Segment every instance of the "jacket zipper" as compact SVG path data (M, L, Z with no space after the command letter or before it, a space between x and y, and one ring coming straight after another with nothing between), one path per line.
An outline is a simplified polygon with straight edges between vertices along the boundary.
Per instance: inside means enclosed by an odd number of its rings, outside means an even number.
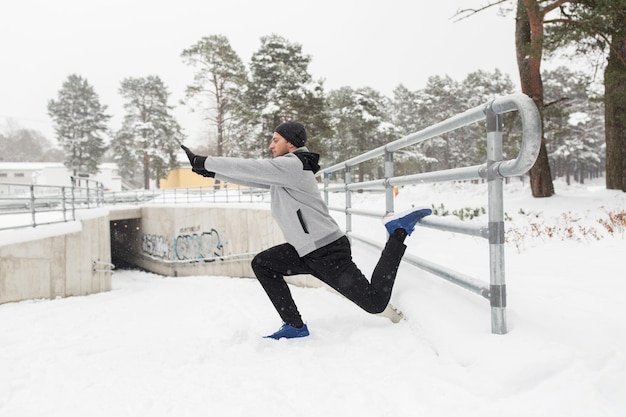
M297 212L298 219L304 232L307 234L309 234L308 228L307 227L304 221L302 214L301 209L298 209Z

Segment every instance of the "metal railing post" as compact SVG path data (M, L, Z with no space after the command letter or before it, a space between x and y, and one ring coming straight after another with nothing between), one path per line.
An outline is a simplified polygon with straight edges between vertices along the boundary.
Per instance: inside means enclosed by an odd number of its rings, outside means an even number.
M394 174L394 167L393 152L385 150L384 157L384 162L385 180L393 178ZM385 185L386 209L386 214L390 213L394 211L394 186L390 185L386 180Z
M34 185L32 183L30 186L30 201L31 207L32 221L33 227L36 227L36 213L34 189Z
M65 186L63 186L61 187L62 199L62 204L63 216L64 222L67 222L66 207L66 203Z
M503 194L503 177L493 169L496 163L502 161L503 157L502 144L502 116L495 113L490 107L486 110L487 126L487 152L488 210L489 250L490 272L490 291L489 295L491 310L491 327L494 334L507 334L506 309L506 295L504 253L505 234L504 229Z
M71 198L72 214L72 220L76 220L75 211L75 205L76 207L75 198L75 190L76 184L75 186L75 182L72 178L71 194Z

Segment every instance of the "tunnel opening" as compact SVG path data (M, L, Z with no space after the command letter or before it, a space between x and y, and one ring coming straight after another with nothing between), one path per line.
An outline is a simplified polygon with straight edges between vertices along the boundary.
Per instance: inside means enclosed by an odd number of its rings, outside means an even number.
M132 218L130 219L125 219L110 221L111 261L116 269L133 270L146 270L136 264L137 257L141 250L142 241L141 236L140 218Z

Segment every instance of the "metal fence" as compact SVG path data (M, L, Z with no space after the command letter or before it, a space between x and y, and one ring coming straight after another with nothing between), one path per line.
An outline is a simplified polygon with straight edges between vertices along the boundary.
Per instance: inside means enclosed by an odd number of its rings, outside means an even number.
M253 203L269 201L268 190L253 189L236 185L223 184L217 188L213 186L180 188L176 189L139 190L117 192L105 191L101 183L96 181L82 178L72 178L72 186L59 186L12 183L0 183L0 230L33 227L76 220L76 211L104 206L111 206L123 204L179 204L208 202L213 203Z
M76 210L93 208L101 206L104 201L102 184L96 181L77 177L71 177L72 186L59 186L12 183L0 183L0 215L4 221L0 221L0 230L30 227L70 221L76 219Z
M148 203L161 204L209 203L252 203L269 201L269 194L268 190L246 187L233 184L223 183L219 186L205 186L173 188L169 189L135 190L116 192L104 192L104 201L107 205Z
M541 141L541 121L537 107L530 98L520 93L497 98L483 105L473 108L439 123L348 160L320 171L317 175L323 178L323 187L326 204L330 192L345 192L345 205L341 207L328 207L334 211L346 212L346 232L352 238L382 249L382 244L352 232L352 216L380 217L394 211L394 186L432 182L482 179L488 181L488 223L484 225L469 225L464 222L440 219L433 216L425 218L419 225L435 229L481 237L489 240L489 255L490 283L483 281L409 254L402 260L441 277L489 300L491 308L491 323L492 333L507 334L506 311L506 293L504 255L503 178L523 175L532 167L538 155ZM394 176L394 152L409 146L417 144L480 121L486 121L487 131L486 137L487 161L481 165L402 176ZM502 143L502 113L518 111L522 122L522 140L519 154L515 159L503 160ZM351 192L366 190L382 189L385 193L385 212L370 211L352 208ZM371 181L355 182L352 173L354 166L384 156L384 178ZM331 185L331 178L343 172L343 183Z

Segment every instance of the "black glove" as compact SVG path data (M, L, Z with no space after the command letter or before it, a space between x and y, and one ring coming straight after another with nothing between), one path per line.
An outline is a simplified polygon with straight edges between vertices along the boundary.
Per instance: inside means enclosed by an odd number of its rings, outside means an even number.
M192 168L192 172L193 172L199 175L206 177L214 178L215 174L214 172L206 170L206 169L199 170L194 168Z
M207 158L204 156L200 156L193 153L190 149L183 145L181 145L181 148L185 151L193 169L193 170L202 171L206 171L205 166L205 162Z
M194 154L190 149L183 145L180 147L185 151L192 166L192 172L202 176L207 177L213 178L216 173L206 170L204 166L207 158L203 156L199 156Z

